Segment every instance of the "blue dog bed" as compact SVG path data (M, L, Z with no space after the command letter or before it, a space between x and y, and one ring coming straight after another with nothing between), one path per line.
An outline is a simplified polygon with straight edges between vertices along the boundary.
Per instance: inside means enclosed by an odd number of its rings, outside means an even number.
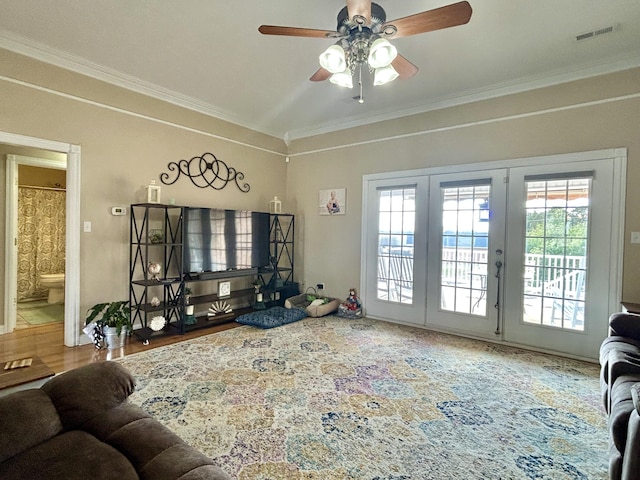
M288 309L280 306L276 306L265 310L260 310L238 316L235 322L245 325L254 326L260 328L267 329L298 321L307 316L307 314L304 310L297 308Z

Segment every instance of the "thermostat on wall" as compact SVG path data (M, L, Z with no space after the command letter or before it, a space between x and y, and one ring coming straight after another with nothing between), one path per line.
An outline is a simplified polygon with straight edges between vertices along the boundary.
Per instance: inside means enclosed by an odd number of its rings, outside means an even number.
M117 216L121 216L126 215L126 207L122 206L115 206L111 208L111 211L112 215Z

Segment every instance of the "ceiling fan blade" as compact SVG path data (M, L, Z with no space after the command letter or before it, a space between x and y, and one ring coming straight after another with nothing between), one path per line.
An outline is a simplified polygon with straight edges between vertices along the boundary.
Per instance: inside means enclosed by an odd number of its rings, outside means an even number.
M323 68L321 68L315 72L310 79L310 81L323 81L327 79L331 76L331 73L327 70Z
M356 15L363 16L366 20L366 25L369 25L371 21L371 0L347 0L346 3L347 4L348 18L351 19Z
M261 25L258 29L260 33L267 35L273 35L292 36L303 37L324 38L340 36L339 32L326 30L292 27L265 25Z
M405 79L413 77L418 71L418 67L401 55L397 55L391 64L398 73L400 79Z
M466 1L462 1L457 3L405 17L395 20L387 22L382 26L383 32L386 25L394 25L397 29L397 33L389 37L399 38L460 25L468 23L471 17L472 11L470 4Z

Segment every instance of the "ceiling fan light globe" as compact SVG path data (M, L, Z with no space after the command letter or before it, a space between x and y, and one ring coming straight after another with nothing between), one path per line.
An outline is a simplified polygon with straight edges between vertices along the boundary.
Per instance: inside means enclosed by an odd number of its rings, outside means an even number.
M374 86L382 85L390 82L394 80L399 76L398 72L394 69L392 65L388 65L383 67L377 68L374 75Z
M335 73L330 77L330 82L339 86L347 88L353 88L353 83L352 76L350 71L347 69L341 72Z
M342 72L346 69L346 61L344 49L338 45L332 45L323 52L319 57L319 62L322 67L323 68L334 74Z
M383 38L378 38L371 44L370 51L368 58L368 64L373 68L379 68L388 66L397 57L397 49L387 40Z

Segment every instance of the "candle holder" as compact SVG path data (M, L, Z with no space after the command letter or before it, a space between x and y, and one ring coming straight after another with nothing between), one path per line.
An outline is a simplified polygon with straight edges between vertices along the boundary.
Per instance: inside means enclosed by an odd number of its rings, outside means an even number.
M150 203L159 204L161 201L161 187L155 184L155 180L151 180L150 184L146 186L147 196L147 202Z
M259 310L267 309L266 308L266 306L263 300L263 293L257 293L256 296L256 301L254 305L254 309Z
M270 210L269 210L271 214L278 214L282 213L282 204L281 200L279 200L277 196L274 196L273 201L272 199L269 203Z

